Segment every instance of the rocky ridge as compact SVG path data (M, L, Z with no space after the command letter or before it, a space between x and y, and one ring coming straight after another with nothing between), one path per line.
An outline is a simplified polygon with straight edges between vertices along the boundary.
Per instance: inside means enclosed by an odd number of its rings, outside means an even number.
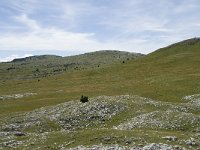
M66 149L70 148L75 149L136 149L140 150L169 149L198 149L200 142L200 134L199 95L188 96L184 97L182 103L174 103L158 101L138 96L130 95L122 95L120 96L101 96L92 98L86 103L82 103L77 100L67 102L54 106L45 107L26 113L5 117L0 119L0 149L9 148L47 148L48 139L54 138L58 136L63 136L67 139L60 143L49 143L49 148L62 149ZM80 145L76 146L78 140L76 137L77 134L84 134L84 132L100 132L101 134L94 134L89 140L94 146ZM118 136L119 133L128 131L136 133L140 130L138 137L134 134L129 137L123 136ZM112 134L102 135L102 133L111 131Z

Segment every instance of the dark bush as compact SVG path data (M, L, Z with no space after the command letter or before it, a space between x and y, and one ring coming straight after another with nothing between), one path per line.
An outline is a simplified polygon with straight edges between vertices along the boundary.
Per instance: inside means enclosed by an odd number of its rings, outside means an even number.
M82 94L80 101L80 102L84 103L88 102L88 97L87 96L83 96Z
M17 68L14 67L11 67L7 68L7 71L12 70Z
M36 68L35 72L36 70L36 72L40 72L38 68Z

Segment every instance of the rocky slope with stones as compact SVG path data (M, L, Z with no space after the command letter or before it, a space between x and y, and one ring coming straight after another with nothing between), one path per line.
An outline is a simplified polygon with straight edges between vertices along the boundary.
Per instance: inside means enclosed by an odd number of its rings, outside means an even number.
M182 97L182 103L178 103L162 102L138 96L125 95L117 96L101 96L92 98L86 103L82 103L77 100L66 102L55 106L45 107L26 113L18 114L1 118L0 121L0 149L18 148L21 149L101 149L136 149L140 150L169 149L199 149L200 145L200 94Z

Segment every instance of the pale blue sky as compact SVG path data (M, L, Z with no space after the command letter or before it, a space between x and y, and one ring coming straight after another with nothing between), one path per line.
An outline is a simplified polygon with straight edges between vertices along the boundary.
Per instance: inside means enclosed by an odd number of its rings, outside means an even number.
M16 57L21 57L39 54L56 54L64 56L69 55L105 49L114 49L147 54L161 47L163 47L175 42L183 40L188 38L199 37L200 33L200 0L0 0L0 61L10 60Z

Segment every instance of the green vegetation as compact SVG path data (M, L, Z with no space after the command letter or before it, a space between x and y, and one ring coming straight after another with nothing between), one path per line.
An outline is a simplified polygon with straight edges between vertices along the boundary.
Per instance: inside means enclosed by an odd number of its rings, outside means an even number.
M105 144L112 144L117 142L125 144L123 140L135 137L141 138L145 141L152 142L159 141L160 137L169 135L173 135L184 140L188 140L183 134L196 138L193 133L199 132L199 120L193 124L189 123L194 121L190 118L198 118L200 114L199 109L198 98L195 99L194 104L186 103L189 102L182 99L186 96L191 95L199 96L200 92L200 72L199 68L200 60L200 39L196 38L171 45L160 49L146 56L136 58L129 53L120 53L122 56L118 60L119 52L113 51L106 53L107 51L90 53L83 55L66 58L53 56L46 58L34 57L27 60L16 60L11 63L0 63L0 96L28 93L36 93L36 94L22 98L3 100L0 99L0 122L4 122L7 117L31 111L38 108L55 105L61 103L80 99L80 95L86 95L90 97L95 97L105 95L109 96L128 95L137 95L155 100L163 104L158 107L144 103L144 99L140 99L141 105L136 105L130 102L128 106L132 108L113 116L110 120L105 121L105 128L96 129L96 124L82 130L73 132L73 134L61 133L60 128L55 122L44 124L48 128L55 131L48 134L48 140L44 143L38 143L43 146L51 145L52 141L58 144L59 142L63 143L64 141L72 147L80 145L89 145L102 143ZM132 126L136 120L140 123L137 117L144 117L145 112L149 118L158 121L163 121L167 128L157 128L156 125L149 121L140 128L132 129ZM107 143L101 140L105 136L112 135L112 140ZM181 125L177 130L169 129L170 124ZM120 126L120 130L114 130L112 126ZM170 104L170 110L176 110L176 112L167 112ZM87 136L91 136L93 141L87 140ZM126 130L127 126L131 128L130 132ZM148 128L144 125L148 125L155 128ZM181 120L179 116L187 118ZM164 117L169 115L169 119ZM120 138L114 140L116 136ZM138 112L140 107L143 109ZM115 105L115 102L110 103Z
M16 101L2 101L0 107L0 114L7 113L32 110L43 106L52 105L74 99L79 99L79 95L87 95L90 97L102 95L124 95L122 94L138 95L164 101L179 102L183 96L200 93L200 72L199 67L200 61L199 56L200 58L200 42L193 45L186 45L176 44L156 51L140 59L127 61L125 64L118 64L101 68L88 69L62 73L57 75L44 77L39 78L40 82L36 79L23 80L11 79L3 73L1 74L2 78L9 78L1 80L0 85L0 94L5 95L30 92L31 93L38 93L38 95L36 96L20 99ZM17 73L15 73L15 77L17 78ZM1 67L5 65L1 63Z
M113 51L109 50L107 51L99 51L75 56L63 57L52 55L33 56L25 58L17 59L13 60L12 62L6 63L0 63L0 75L3 81L4 80L13 79L20 80L24 80L42 77L46 77L64 73L66 72L70 72L89 69L100 68L113 64L118 64L126 60L132 60L139 57L144 56L141 54L124 52L120 51Z
M85 103L89 101L87 96L83 96L83 94L80 99L80 102Z

